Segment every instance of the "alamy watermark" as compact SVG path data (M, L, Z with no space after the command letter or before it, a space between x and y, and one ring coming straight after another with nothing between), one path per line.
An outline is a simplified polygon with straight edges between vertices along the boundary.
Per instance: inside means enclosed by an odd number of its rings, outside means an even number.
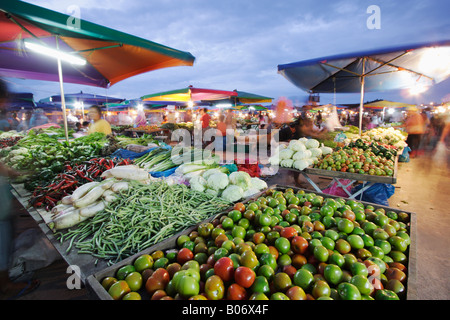
M381 29L381 10L379 6L377 5L371 5L367 8L366 13L371 15L366 19L366 25L368 29L372 30L377 29Z
M251 129L244 135L235 136L233 129L227 129L225 137L219 134L217 129L210 128L206 130L196 129L192 132L186 129L177 129L172 132L171 142L179 142L172 149L172 158L181 159L178 164L200 161L210 161L208 156L214 153L219 156L221 163L252 164L260 163L270 165L275 174L278 169L278 165L269 162L269 158L277 154L279 143L278 129L273 129L270 134L267 129ZM192 159L190 153L183 151L192 148L200 150L204 150L204 154L200 153L195 153L196 158Z
M66 282L66 285L69 290L77 289L81 289L81 283L82 285L81 278L81 273L80 268L76 265L71 265L67 267L66 273L70 274Z
M74 29L81 29L81 11L79 6L75 5L69 5L71 6L67 7L66 12L69 16L66 22L66 24L69 28Z

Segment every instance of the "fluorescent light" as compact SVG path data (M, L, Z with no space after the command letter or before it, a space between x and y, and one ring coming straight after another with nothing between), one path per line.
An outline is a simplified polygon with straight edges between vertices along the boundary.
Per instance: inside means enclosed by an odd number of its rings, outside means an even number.
M140 111L142 111L144 109L143 104L139 103L137 106L137 110Z
M224 104L217 104L216 106L219 108L228 108L233 106L230 104L222 103Z
M28 41L24 41L25 46L26 48L36 52L42 54L53 57L54 58L58 58L69 63L79 65L84 65L86 64L86 60L70 54L57 50L38 44Z

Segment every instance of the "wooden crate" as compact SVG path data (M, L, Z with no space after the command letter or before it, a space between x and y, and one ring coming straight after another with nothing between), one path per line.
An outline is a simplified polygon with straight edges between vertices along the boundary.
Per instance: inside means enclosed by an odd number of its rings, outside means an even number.
M143 254L150 254L155 251L159 250L163 251L176 248L176 241L179 236L183 234L188 234L197 229L198 225L204 222L209 222L231 211L234 207L230 207L225 211L203 221L153 246L148 248L141 252L125 259L92 275L87 278L87 285L89 289L93 291L97 298L103 300L113 300L101 284L102 279L109 276L115 276L117 270L124 265L132 264L136 258ZM417 300L416 275L417 277L416 266L416 235L417 221L416 214L412 212L407 212L402 210L362 201L357 201L362 203L366 206L371 205L377 208L383 208L387 211L404 212L408 214L410 218L410 224L409 222L411 243L406 254L408 255L407 278L406 288L407 292L406 297L409 300ZM336 196L316 192L292 186L273 185L268 188L283 191L288 188L291 188L295 191L303 190L307 193L314 193L325 198L341 198ZM244 201L248 202L259 197L267 191L265 190ZM347 197L342 199L350 200Z

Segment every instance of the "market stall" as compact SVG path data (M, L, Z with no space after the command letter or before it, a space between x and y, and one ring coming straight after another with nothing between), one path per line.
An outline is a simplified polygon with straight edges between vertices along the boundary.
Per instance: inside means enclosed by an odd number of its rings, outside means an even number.
M390 48L325 57L286 64L278 65L278 72L295 85L300 88L311 93L360 93L359 120L360 135L362 130L362 123L364 100L364 93L376 91L408 89L414 93L426 91L429 87L443 81L449 77L448 71L445 66L448 56L449 40L439 42L433 42Z
M73 139L70 146L45 132L38 135L32 133L9 143L0 153L1 159L17 169L39 170L39 180L12 183L13 193L34 219L67 263L79 266L82 280L99 299L160 299L153 284L157 275L167 269L168 281L159 289L165 291L166 299L208 298L251 299L258 297L283 300L328 297L343 299L414 299L416 294L415 281L415 214L379 205L286 186L268 186L260 176L260 172L242 164L220 164L216 156L202 149L157 147L138 153L115 147L111 139L100 135ZM178 271L198 268L198 278L193 291L167 287ZM47 163L36 163L33 159L51 148L53 159L44 159L52 163L70 149L61 166L44 173ZM304 277L315 278L322 261L335 268L324 273L323 287L314 289ZM242 284L235 276L252 268L255 276L251 283L236 292L231 289ZM200 298L200 288L206 288L213 281L224 281L222 296L214 296L208 288ZM220 271L225 260L234 275L229 279ZM309 150L321 148L323 155L331 151L305 140ZM363 270L380 272L384 277L370 277ZM337 230L346 234L346 240L339 241ZM283 287L290 277L293 290ZM123 145L135 143L134 138L127 138ZM340 291L343 287L351 291L350 296ZM292 148L300 150L300 144L292 143ZM361 274L357 278L355 268L361 268ZM232 287L226 281L237 284Z
M62 110L67 141L67 120L65 96L63 86L64 82L95 86L106 88L118 82L135 75L158 69L177 66L192 66L195 58L189 53L177 50L140 38L89 22L80 20L80 28L74 28L68 23L70 16L24 2L14 2L2 1L0 8L1 14L0 21L2 28L0 34L0 39L3 45L0 51L0 76L52 81L58 81L60 85ZM53 58L47 60L45 56Z

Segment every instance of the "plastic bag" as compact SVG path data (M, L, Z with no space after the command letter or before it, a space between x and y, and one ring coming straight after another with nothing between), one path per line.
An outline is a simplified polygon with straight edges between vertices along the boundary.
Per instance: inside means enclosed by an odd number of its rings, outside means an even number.
M334 182L331 186L321 191L324 193L341 197L348 197L348 195L344 190L343 188L339 186L337 182ZM345 179L340 179L341 184L344 185L344 186L349 184L351 180ZM351 189L351 185L350 185L346 188L349 193Z
M399 156L398 161L401 162L409 162L410 160L409 152L411 152L411 150L407 145L403 150L402 154Z
M12 266L9 270L9 276L12 280L21 277L22 281L26 276L39 269L44 268L61 258L61 256L51 243L39 229L28 229L19 235L15 241L14 246L14 250L12 260Z
M363 192L362 197L358 194L357 198L362 201L368 202L385 206L389 206L388 200L395 192L395 188L393 185L389 184L376 183ZM364 185L359 185L352 189L352 193L355 193L361 189Z
M343 132L341 132L337 134L334 139L335 142L344 142L347 137Z

